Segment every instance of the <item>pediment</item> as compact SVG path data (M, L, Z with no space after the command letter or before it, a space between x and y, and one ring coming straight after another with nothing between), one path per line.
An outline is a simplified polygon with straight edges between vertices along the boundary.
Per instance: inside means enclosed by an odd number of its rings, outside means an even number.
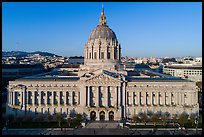
M96 83L101 82L111 82L109 83L114 82L120 82L120 79L119 78L115 78L103 73L96 75L84 81L87 82L98 82Z

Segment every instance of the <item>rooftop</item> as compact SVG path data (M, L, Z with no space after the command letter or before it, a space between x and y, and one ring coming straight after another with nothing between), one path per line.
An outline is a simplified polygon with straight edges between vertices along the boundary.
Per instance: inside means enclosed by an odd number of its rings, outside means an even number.
M124 78L128 81L142 81L140 82L147 81L152 81L150 82L161 81L171 82L175 81L180 82L185 82L190 81L180 78L171 76L164 74L158 73L151 71L145 71L140 73L140 75L135 75L129 76L131 75L125 75L117 73L106 71L108 70L103 70L102 73L103 73L110 76L114 78L116 78L124 76ZM39 81L37 80L44 81L76 81L80 79L81 78L76 75L78 74L73 72L67 71L63 71L53 70L55 71L48 72L26 77L18 79L16 80L26 80Z

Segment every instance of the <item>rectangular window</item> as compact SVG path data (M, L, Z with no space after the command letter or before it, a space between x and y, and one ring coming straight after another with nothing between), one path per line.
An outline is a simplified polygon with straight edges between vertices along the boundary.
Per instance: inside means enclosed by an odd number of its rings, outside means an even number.
M101 59L104 59L104 52L101 52Z
M97 59L97 54L98 53L94 52L94 59Z
M67 90L66 95L66 103L68 106L69 102L69 97L68 99L69 95L69 92Z
M108 52L107 55L107 59L110 59L110 52Z
M114 59L117 59L117 51L118 50L114 49Z
M89 54L89 58L91 59L91 51Z

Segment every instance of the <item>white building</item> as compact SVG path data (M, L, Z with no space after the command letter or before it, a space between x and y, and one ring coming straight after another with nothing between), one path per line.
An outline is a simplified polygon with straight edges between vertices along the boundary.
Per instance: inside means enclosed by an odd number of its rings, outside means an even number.
M164 73L169 74L173 76L183 78L188 79L192 81L199 82L197 81L202 81L202 66L200 65L198 66L186 64L174 64L172 65L168 65L164 66L163 71Z
M38 113L52 113L60 112L68 116L74 113L79 113L87 116L87 119L98 120L119 120L130 117L141 112L146 112L151 111L155 113L160 112L174 114L181 114L182 112L191 113L198 113L199 109L195 82L190 81L165 75L148 72L149 73L138 73L134 75L128 75L127 71L123 70L120 64L121 52L121 47L114 32L108 27L104 13L104 11L102 10L98 26L93 30L84 49L84 65L81 65L77 73L77 76L67 75L62 71L58 71L15 80L9 82L9 88L7 114L27 114L29 113L34 115ZM73 72L67 72L71 74Z

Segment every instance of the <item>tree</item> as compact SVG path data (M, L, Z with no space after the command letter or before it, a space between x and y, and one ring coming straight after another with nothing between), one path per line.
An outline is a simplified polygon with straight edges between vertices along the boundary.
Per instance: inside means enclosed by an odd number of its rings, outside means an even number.
M30 114L28 114L27 116L26 114L25 121L28 122L32 122L33 118L34 117Z
M8 116L9 123L12 123L14 120L14 115L10 114Z
M188 116L187 115L183 113L183 114L180 115L179 119L179 123L182 124L183 127L186 122L187 124L188 119Z
M22 126L23 116L21 115L17 115L16 118L16 122L21 124L19 125Z
M43 114L39 113L40 114L37 114L35 121L38 122L39 126L40 124L40 127L45 118Z
M151 118L151 122L152 120L154 122L154 126L155 126L159 119L157 114L153 114Z
M196 81L196 86L198 86L198 88L202 90L202 81L198 81L197 83Z
M82 115L81 114L77 114L76 117L77 121L80 122L83 120L82 117Z
M165 114L164 113L161 117L162 123L163 121L163 126L167 125L166 124L167 118Z
M53 116L49 113L48 112L47 118L48 122L51 122L53 118Z
M56 121L58 122L59 128L61 126L62 118L63 118L61 113L56 113Z
M141 113L141 117L142 121L146 122L145 123L145 127L148 120L148 118L146 112L143 113Z
M78 125L78 121L75 117L72 122L73 122L73 126L76 128Z
M66 121L67 121L68 127L70 127L71 122L71 118L69 116Z
M44 120L44 115L42 114L38 114L36 117L36 122L43 122Z
M176 121L177 121L177 115L174 114L172 117L173 122L173 126L174 126Z
M190 120L192 124L193 127L195 120L195 116L192 112L190 116Z
M136 125L136 124L138 117L135 113L132 117L132 118L135 123L135 127Z

